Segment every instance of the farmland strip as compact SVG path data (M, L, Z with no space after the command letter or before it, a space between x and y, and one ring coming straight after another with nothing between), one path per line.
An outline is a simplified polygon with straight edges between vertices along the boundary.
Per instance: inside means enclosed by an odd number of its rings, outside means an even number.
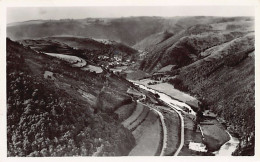
M140 116L132 123L128 126L130 127L127 127L129 130L134 131L137 127L138 126L143 122L148 115L149 111L150 110L146 107L144 107L144 109Z
M129 127L129 125L135 121L142 113L144 108L143 109L143 105L137 103L135 111L133 112L131 116L124 121L123 121L122 125L123 123L124 127L127 127L125 128Z
M144 122L141 124L132 132L135 138L136 138L136 142L138 143L140 141L138 141L139 139L142 135L144 131L147 127L150 127L148 126L155 123L153 122L157 122L156 121L158 117L158 116L155 112L151 111L149 111L149 113L147 117L146 117Z

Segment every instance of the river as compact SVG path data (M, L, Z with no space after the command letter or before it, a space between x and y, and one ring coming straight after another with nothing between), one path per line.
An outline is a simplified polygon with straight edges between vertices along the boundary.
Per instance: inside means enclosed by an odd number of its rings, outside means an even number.
M194 117L196 116L196 112L193 111L190 106L183 102L173 99L172 97L165 94L156 90L147 87L147 86L131 81L132 82L136 85L143 89L159 95L160 99L161 100L168 104L170 106L172 106L177 110L183 113L189 114L192 118L193 115ZM227 130L226 131L230 137L230 140L223 144L219 150L212 153L216 156L231 156L232 154L235 150L239 143L239 140L231 135Z
M217 156L231 156L234 151L235 151L237 146L238 146L239 142L239 140L231 135L227 130L228 135L229 133L230 139L230 140L226 142L226 143L221 146L220 150L219 150L213 153Z

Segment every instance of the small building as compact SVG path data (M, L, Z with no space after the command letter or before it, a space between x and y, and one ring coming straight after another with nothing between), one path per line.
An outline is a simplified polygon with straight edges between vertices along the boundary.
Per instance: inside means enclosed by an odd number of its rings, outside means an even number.
M200 143L190 142L189 145L189 149L194 151L203 152L207 152L206 145L202 143Z
M203 115L204 117L215 118L217 117L217 115L209 110L205 110L203 113Z
M53 72L47 71L45 71L44 74L44 78L46 79L55 80L55 78L53 74Z

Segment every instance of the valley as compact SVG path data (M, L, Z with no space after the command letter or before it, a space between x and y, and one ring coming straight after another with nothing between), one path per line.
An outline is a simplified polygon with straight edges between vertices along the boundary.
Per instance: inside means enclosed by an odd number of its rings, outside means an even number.
M197 16L193 17L174 17L170 18L154 17L138 17L111 19L94 19L60 20L51 21L43 20L36 23L32 21L8 25L7 30L7 99L7 140L8 156L183 156L254 155L255 118L255 71L254 67L255 51L254 19L250 17L212 17ZM126 30L130 23L134 27L130 31ZM63 25L63 30L58 30L60 25Z

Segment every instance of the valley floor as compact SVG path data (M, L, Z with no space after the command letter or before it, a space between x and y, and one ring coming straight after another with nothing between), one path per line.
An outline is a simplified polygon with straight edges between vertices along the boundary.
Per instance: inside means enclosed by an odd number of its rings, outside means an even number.
M197 107L198 107L198 100L190 95L180 91L179 90L174 88L174 86L168 83L162 83L151 85L147 84L150 82L154 82L156 80L148 79L143 79L141 80L136 80L135 82L139 84L141 84L158 91L166 94L167 95L171 96L171 97L176 99L178 100L194 106Z
M184 145L180 151L179 155L183 156L188 155L214 155L211 153L217 150L226 142L230 139L225 129L217 120L213 119L204 119L204 121L200 123L199 127L194 132L194 119L192 119L190 115L185 113L181 111L184 121ZM133 81L139 84L146 85L145 86L166 94L183 102L198 107L198 100L195 98L187 94L173 88L173 86L167 83L163 83L152 85L148 85L149 79L137 81ZM171 122L172 119L176 119L179 117L177 116L170 118L166 116L169 115L169 108L167 107L158 109L162 112L166 122L168 124L167 128L169 128L169 122L171 123L171 127L172 131L167 130L168 134L167 142L168 142L167 149L171 148L171 154L169 151L164 155L173 155L175 148L177 148L180 141L180 127L176 125L180 125L179 120ZM195 150L191 150L190 146L193 142L198 144L202 146L204 145L210 152L199 152Z

